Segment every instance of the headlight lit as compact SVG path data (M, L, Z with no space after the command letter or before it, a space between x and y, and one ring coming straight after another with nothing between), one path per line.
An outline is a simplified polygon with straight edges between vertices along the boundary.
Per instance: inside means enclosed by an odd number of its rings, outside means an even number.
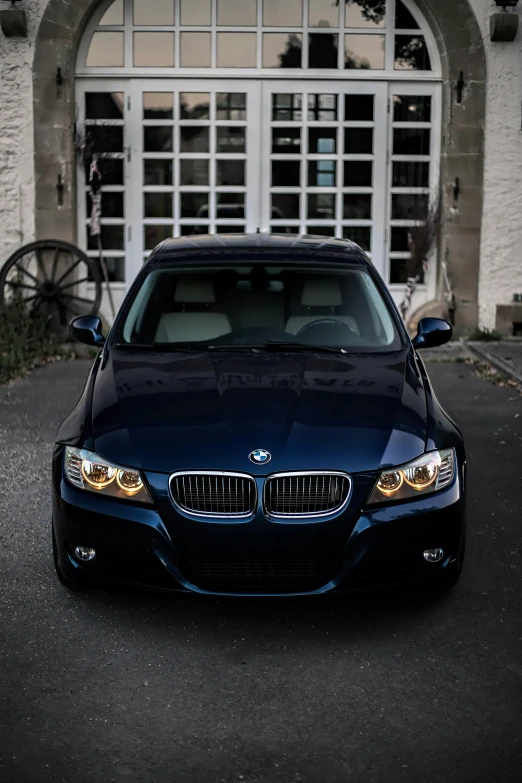
M440 490L448 486L453 480L455 468L455 454L454 449L430 452L404 466L390 470L381 472L367 505L409 499Z
M96 454L89 451L66 447L65 452L65 471L68 479L73 485L82 489L121 499L132 499L139 502L152 504L152 500L139 471L113 464Z

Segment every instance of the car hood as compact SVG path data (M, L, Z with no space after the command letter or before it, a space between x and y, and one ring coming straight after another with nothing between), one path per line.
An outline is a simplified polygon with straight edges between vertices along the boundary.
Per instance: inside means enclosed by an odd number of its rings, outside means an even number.
M252 353L186 354L114 348L105 356L97 375L92 398L92 432L96 451L117 464L166 473L182 470L230 470L261 475L282 471L317 470L340 470L350 472L366 472L407 462L425 451L427 410L425 389L411 350L382 355L341 356L309 353ZM256 449L265 449L273 456L269 465L259 466L249 462L249 454Z

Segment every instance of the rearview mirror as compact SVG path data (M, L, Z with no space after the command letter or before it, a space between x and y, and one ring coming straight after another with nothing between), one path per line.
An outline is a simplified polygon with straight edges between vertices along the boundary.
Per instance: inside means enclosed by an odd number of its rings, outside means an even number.
M434 348L445 344L451 340L453 333L453 328L449 322L445 320L437 318L425 318L419 321L417 335L412 342L415 349Z
M105 338L102 333L102 322L99 317L92 315L75 317L70 324L70 333L73 340L90 346L101 347L105 344Z

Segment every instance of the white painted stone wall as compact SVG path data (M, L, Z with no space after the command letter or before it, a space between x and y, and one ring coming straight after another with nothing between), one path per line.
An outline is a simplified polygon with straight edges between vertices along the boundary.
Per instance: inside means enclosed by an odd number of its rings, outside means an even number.
M494 326L496 304L510 304L514 293L522 293L522 24L515 42L503 44L489 42L489 16L498 10L493 0L470 0L483 34L486 49L488 82L485 156L484 203L479 300L481 325L490 329ZM32 91L31 71L36 34L47 0L24 0L23 6L28 15L29 39L7 39L0 32L0 265L16 247L34 239L34 187ZM53 78L55 67L49 62L49 78Z

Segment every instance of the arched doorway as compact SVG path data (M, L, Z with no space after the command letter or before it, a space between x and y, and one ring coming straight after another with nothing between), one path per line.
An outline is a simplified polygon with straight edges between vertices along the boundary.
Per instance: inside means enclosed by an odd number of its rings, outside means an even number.
M151 250L167 236L265 230L351 237L367 251L393 291L402 296L407 271L409 229L423 220L439 183L442 70L435 41L419 10L408 0L284 0L112 0L101 4L87 25L78 53L76 79L78 129L98 159L104 183L103 242L117 298L121 297ZM89 197L85 170L78 177L78 244L94 256L98 253L88 230ZM418 293L419 303L435 297L436 273L432 267Z

